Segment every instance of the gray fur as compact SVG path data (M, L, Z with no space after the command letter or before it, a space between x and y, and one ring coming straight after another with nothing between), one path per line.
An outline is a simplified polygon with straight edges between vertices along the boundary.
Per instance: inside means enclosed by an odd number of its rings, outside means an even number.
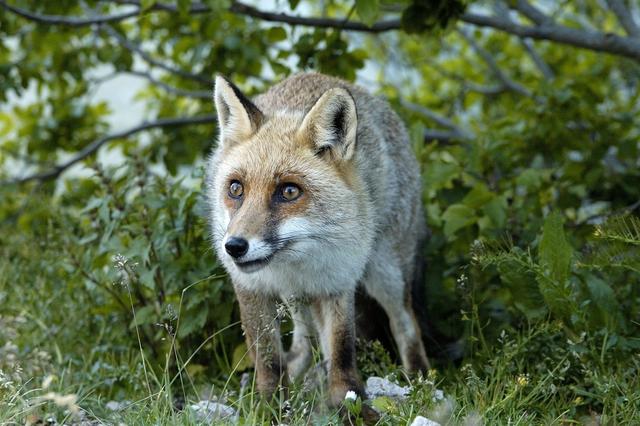
M271 359L290 360L289 375L300 375L310 360L309 336L316 334L329 366L330 401L338 404L347 390L362 391L355 369L354 322L353 294L359 282L387 311L404 366L409 370L424 369L429 366L411 305L411 287L419 244L426 232L421 201L422 192L419 166L412 152L406 128L385 100L371 95L364 89L335 78L315 73L304 73L291 76L255 98L254 102L261 117L260 129L253 129L248 115L257 111L243 111L247 101L239 102L228 84L221 80L216 89L216 102L237 110L224 110L227 128L221 133L234 136L225 141L223 136L209 162L206 179L214 246L240 294L245 328L271 312L266 301L274 298L306 300L294 314L295 336L292 352L285 356L274 352ZM318 196L309 202L309 209L299 217L293 217L276 224L260 215L261 201L256 197L246 200L246 208L228 212L224 204L227 177L233 170L260 169L269 175L292 165L305 168L305 177L317 190ZM299 145L300 134L309 120L312 127L326 125L321 116L316 120L306 119L315 114L308 114L320 99L328 99L329 107L334 93L337 101L353 106L346 92L334 88L346 89L355 102L357 119L355 146L329 159L320 158ZM224 252L224 243L229 233L246 234L253 248L246 256L264 256L270 249L263 240L262 221L273 227L268 233L299 233L292 252L275 250L271 262L257 271L244 271ZM264 338L255 330L246 334L255 346L262 338L271 343L276 339L277 330ZM266 375L261 388L265 389L277 382L277 377ZM259 372L273 371L258 363L267 363L254 356ZM343 168L340 161L349 163L344 177L334 172ZM315 330L307 323L312 314ZM304 238L312 233L316 238Z

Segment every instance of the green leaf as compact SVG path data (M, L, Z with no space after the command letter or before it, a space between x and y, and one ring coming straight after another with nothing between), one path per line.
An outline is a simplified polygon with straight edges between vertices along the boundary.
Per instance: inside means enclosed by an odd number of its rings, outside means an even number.
M549 307L554 314L563 319L567 319L571 314L577 311L576 306L568 280L570 271L572 255L572 249L565 237L563 226L563 220L559 213L553 212L547 218L543 227L543 233L539 248L540 264L543 268L542 275L538 277L540 291Z
M596 316L602 318L599 325L603 325L613 328L617 325L619 317L620 307L615 297L615 293L608 283L596 276L590 274L586 278L586 283L591 301L598 311ZM589 321L594 325L598 322L595 321ZM590 320L596 319L591 316L590 315Z
M183 16L187 16L189 12L189 10L191 6L191 0L177 0L177 5L179 13Z
M187 312L187 315L185 315L180 325L180 329L178 331L178 336L181 338L185 337L200 329L205 325L209 311L207 307L203 305L193 310Z
M484 183L479 183L466 195L462 201L462 203L472 208L476 209L481 207L493 199L495 196L487 187Z
M373 25L376 21L378 17L379 13L379 0L356 0L356 11L361 20L368 26Z
M154 323L158 320L155 309L154 305L150 304L138 309L138 307L135 312L135 317L130 324L130 328L134 328L137 326Z
M567 280L569 276L573 251L566 239L563 227L563 218L559 213L553 212L547 218L544 224L542 237L539 248L540 263L549 273L552 279L556 281L560 284L564 284Z
M502 197L496 197L489 202L483 207L483 211L490 219L494 227L499 228L504 228L506 224L507 216L507 204L506 200Z
M232 357L232 367L236 369L234 370L240 372L252 367L252 362L245 342L240 343L242 344L237 345L234 349Z
M528 319L533 320L540 319L547 312L545 302L540 292L539 287L535 279L535 275L529 271L520 267L513 259L499 264L497 268L502 282L509 290L515 307L523 313ZM517 247L513 250L520 250Z
M393 413L397 411L397 403L391 398L387 396L379 396L374 399L370 404L379 411L385 413L389 412Z
M287 38L287 34L285 29L281 27L272 27L267 30L267 40L272 43L284 40L288 39Z
M148 10L156 4L157 0L141 0L140 5L141 12L147 11Z
M444 232L445 236L450 237L458 230L472 224L477 220L473 209L463 204L453 204L445 211L442 217L445 223L444 228Z

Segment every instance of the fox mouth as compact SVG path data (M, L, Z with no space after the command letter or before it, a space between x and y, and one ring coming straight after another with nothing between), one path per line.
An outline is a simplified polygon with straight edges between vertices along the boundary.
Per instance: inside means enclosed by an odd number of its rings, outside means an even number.
M271 253L261 258L243 261L241 260L234 260L235 264L241 272L249 273L257 271L268 265L276 254L282 250L289 247L292 243L292 241L288 241L273 249Z
M264 267L270 262L273 257L274 253L262 258L246 261L234 261L237 267L243 272L249 273L254 272Z

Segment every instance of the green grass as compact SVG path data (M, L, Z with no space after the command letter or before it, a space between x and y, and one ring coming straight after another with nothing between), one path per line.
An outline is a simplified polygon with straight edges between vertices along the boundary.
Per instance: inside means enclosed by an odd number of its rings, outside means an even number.
M79 420L78 413L98 424L197 424L195 417L177 406L194 403L210 394L236 409L240 424L339 424L339 413L326 407L323 386L291 385L287 401L265 403L256 394L231 288L210 249L204 224L198 218L197 192L152 176L129 179L113 178L80 210L33 195L24 206L30 215L0 223L0 355L0 424L24 424L51 417L68 424ZM640 305L637 273L640 236L635 218L599 228L588 250L574 248L568 243L575 234L564 235L561 217L549 215L537 248L520 248L511 242L474 244L462 260L450 260L452 266L464 261L464 267L439 271L434 261L433 273L446 275L436 307L455 314L434 316L441 324L449 320L465 341L465 358L456 366L439 359L426 377L406 377L379 344L361 341L357 359L363 376L392 376L398 383L412 387L409 397L402 401L381 398L370 402L383 411L381 424L406 425L419 415L450 424L476 425L583 424L640 424L640 362L637 313ZM125 410L114 412L105 407L108 401L131 401ZM445 400L434 400L434 390L444 390ZM153 188L143 195L138 188Z
M229 355L211 359L214 369L191 362L202 348L194 348L191 353L177 352L174 337L168 332L164 363L154 362L127 331L114 326L113 317L95 315L83 292L69 293L66 287L47 280L48 271L34 274L31 281L26 281L25 264L3 257L0 266L1 325L0 330L0 424L17 424L53 416L60 422L72 422L75 417L68 408L73 407L85 413L85 418L111 424L198 424L190 412L177 409L174 401L196 402L206 393L217 396L238 411L240 424L269 424L273 421L290 424L307 424L312 417L314 424L336 424L339 416L325 407L322 388L303 389L299 382L291 386L287 405L262 403L253 390L253 381L241 386L241 372L233 369ZM544 319L515 329L505 329L491 345L478 332L470 336L474 349L459 366L440 364L426 377L407 377L390 360L379 345L369 345L359 358L361 371L393 376L399 383L411 385L412 391L406 400L377 399L373 404L385 410L380 424L410 424L417 414L452 424L598 424L632 424L640 419L640 358L637 354L622 360L608 349L605 337L584 335L576 342L567 341L560 322ZM131 405L119 412L108 411L105 404L111 400L131 401ZM442 389L447 398L443 401L433 401L434 389ZM474 317L469 316L468 326L480 332L491 325L473 325ZM212 329L207 344L222 334ZM231 324L230 328L239 333L239 324ZM52 253L43 252L42 260ZM43 381L51 382L44 389Z

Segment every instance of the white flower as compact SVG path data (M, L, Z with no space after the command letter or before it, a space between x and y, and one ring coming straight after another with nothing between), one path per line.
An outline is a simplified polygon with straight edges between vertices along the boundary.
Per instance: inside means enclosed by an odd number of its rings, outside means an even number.
M357 395L354 391L350 390L346 392L345 399L346 400L350 400L354 401L357 399Z

